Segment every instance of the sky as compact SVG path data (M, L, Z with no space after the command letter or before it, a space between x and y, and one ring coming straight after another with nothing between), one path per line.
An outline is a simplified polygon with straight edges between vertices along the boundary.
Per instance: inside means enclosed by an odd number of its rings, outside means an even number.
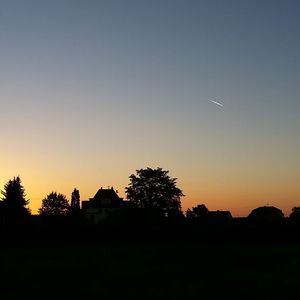
M129 183L129 176L139 168L160 167L170 171L169 176L177 178L177 186L183 190L182 206L184 210L203 202L210 210L230 210L234 216L247 216L253 208L263 205L275 205L288 214L293 206L300 206L300 33L300 1L254 0L179 0L105 0L0 0L0 129L1 141L0 164L0 190L11 177L20 175L30 201L30 208L35 213L46 195L52 191L63 193L69 198L74 186L80 190L82 200L91 198L100 187L114 186L122 197L126 197L124 189ZM210 101L222 103L223 107Z

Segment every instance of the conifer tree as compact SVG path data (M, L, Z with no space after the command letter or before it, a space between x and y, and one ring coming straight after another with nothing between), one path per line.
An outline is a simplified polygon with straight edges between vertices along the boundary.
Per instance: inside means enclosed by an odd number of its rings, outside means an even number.
M80 194L78 189L74 188L74 189L71 196L71 213L73 214L77 214L80 210Z
M4 189L1 193L3 197L1 198L2 202L2 206L6 215L7 215L18 218L18 217L25 216L30 214L30 210L26 207L29 203L29 201L26 197L25 189L22 184L21 180L19 176L18 176L11 179L5 184Z

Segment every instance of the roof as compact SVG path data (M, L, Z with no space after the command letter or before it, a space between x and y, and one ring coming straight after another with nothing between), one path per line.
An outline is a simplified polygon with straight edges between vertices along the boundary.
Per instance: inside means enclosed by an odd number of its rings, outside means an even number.
M97 192L93 198L91 198L87 201L82 201L82 204L83 208L92 208L111 207L118 207L122 205L123 201L123 199L119 197L114 189L112 188L105 189L101 188Z
M119 197L116 192L113 188L108 189L104 189L101 187L102 188L98 190L94 197L89 200L99 200L101 201L103 199L117 200L117 201L123 199Z

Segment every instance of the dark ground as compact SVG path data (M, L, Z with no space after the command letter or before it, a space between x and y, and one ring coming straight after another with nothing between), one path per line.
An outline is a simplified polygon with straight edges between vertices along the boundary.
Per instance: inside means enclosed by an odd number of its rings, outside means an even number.
M300 244L252 243L251 245L244 243L208 243L204 244L192 242L119 242L107 241L81 244L69 243L58 243L52 246L39 244L25 245L9 245L1 246L0 250L1 264L0 299L6 300L23 298L30 299L68 299L72 298L81 299L183 299L300 299Z

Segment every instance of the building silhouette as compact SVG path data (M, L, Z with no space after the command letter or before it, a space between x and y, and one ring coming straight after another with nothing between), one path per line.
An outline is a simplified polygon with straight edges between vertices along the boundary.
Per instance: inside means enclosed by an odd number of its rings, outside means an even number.
M123 199L118 196L116 191L112 187L107 189L101 187L97 192L94 197L82 202L82 212L89 222L93 224L98 224L108 219L116 212L124 208L126 203Z

